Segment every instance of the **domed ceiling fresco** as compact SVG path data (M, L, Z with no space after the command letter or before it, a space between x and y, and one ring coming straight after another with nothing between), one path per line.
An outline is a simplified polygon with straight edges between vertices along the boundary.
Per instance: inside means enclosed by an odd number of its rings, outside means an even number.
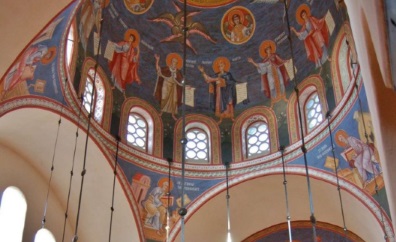
M292 32L292 43L296 74L294 79L291 48L288 40L287 21L285 4L281 1L187 1L187 22L186 53L183 46L184 10L183 3L178 1L112 1L104 3L103 9L96 3L85 3L77 15L77 27L80 32L80 61L81 65L87 57L97 58L99 64L106 74L113 90L112 132L117 135L122 106L126 98L136 97L147 102L160 113L163 124L166 129L163 140L172 141L175 121L181 117L182 89L182 80L186 85L186 114L202 114L209 117L218 123L222 137L223 156L230 152L231 127L237 117L243 112L253 107L264 106L276 116L277 128L273 131L279 133L279 145L291 145L287 125L287 105L295 84L301 83L304 78L317 73L323 83L327 98L328 109L334 108L334 98L330 76L330 48L342 26L341 13L332 1L309 2L305 1L288 1L290 24L296 32ZM318 28L315 39L310 42L298 39L305 27L300 12L305 12L314 18ZM172 57L176 62L175 93L167 93L170 87L163 86L164 76L169 78ZM172 157L172 142L165 142L164 157ZM75 77L75 86L78 91L80 76ZM273 69L267 67L270 63L278 68ZM99 48L99 56L94 55ZM161 77L159 69L164 72ZM101 13L103 20L99 22ZM182 62L185 53L185 63Z
M3 113L22 105L35 106L61 113L85 128L88 111L93 108L90 135L101 148L112 154L107 157L112 165L116 150L116 137L120 135L121 143L118 164L122 169L119 178L142 228L142 238L157 241L165 240L165 212L168 205L171 213L171 238L175 238L180 231L180 217L177 212L183 199L190 211L187 216L191 216L202 205L225 188L223 163L231 163L230 175L235 184L257 177L280 173L283 157L287 164L289 173L305 175L304 163L309 164L311 176L335 185L335 170L341 178L342 188L361 200L379 221L385 216L384 229L392 235L380 162L376 151L370 116L360 73L346 8L337 1L293 0L256 0L248 1L226 0L190 0L185 3L175 0L124 0L102 1L75 1L50 23L21 54L2 79L0 87ZM191 149L198 158L187 163L184 185L181 176L181 145L183 124L192 131L189 138L197 140ZM202 143L206 150L202 159L199 147ZM286 146L284 158L278 151ZM154 197L158 203L155 209L152 205ZM168 182L168 168L173 169ZM175 161L168 167L167 158ZM378 212L378 203L384 208ZM167 189L172 193L164 196Z

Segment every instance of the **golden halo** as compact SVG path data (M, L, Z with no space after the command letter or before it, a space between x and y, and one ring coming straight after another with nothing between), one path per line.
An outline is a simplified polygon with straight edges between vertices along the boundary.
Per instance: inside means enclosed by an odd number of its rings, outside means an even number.
M266 49L269 47L271 48L271 53L275 53L276 51L276 45L274 41L270 40L266 40L262 42L260 46L259 51L260 55L263 59L267 57Z
M212 65L212 67L215 73L221 72L220 71L218 66L219 62L223 62L225 65L224 69L227 73L229 71L231 63L230 65L230 63L229 59L225 57L220 57L216 58Z
M53 46L49 48L48 49L48 50L46 54L42 57L41 62L43 64L50 64L48 63L52 62L56 55L56 48L57 47Z
M344 137L346 139L349 137L346 131L345 131L341 129L342 130L338 130L335 134L335 141L338 146L342 147L346 148L345 147L349 146L349 144L345 142L340 140L340 137Z
M233 21L233 17L234 15L238 15L240 18L240 23L243 24L244 22L244 16L243 12L239 9L235 9L231 10L228 14L228 21L230 25L231 26L235 26L235 23Z
M301 25L303 25L305 21L301 16L301 14L304 10L307 14L307 16L310 16L311 15L310 8L307 4L303 4L299 6L296 12L296 18L297 22Z
M178 62L177 63L177 69L181 69L183 65L183 61L180 55L176 53L169 53L166 58L166 63L169 67L171 64L172 59L176 58Z
M170 180L166 177L164 177L160 179L157 184L159 186L157 187L162 187L165 182L170 182L169 186L169 190L172 190L173 188L173 184L172 180Z
M139 44L140 40L140 36L138 32L134 29L128 29L124 34L124 41L127 41L128 43L130 35L132 35L136 38L135 39L132 43L132 46L135 47Z

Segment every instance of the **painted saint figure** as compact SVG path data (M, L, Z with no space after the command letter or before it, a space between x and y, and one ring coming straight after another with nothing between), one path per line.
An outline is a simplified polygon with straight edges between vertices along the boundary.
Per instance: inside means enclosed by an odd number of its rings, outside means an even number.
M293 27L290 28L299 39L304 41L304 43L308 59L315 63L316 67L320 67L327 61L325 60L330 60L328 52L329 38L329 30L325 18L319 19L311 16L310 9L307 4L303 4L297 9L296 13L296 17L299 24L303 27L298 31Z
M218 124L222 122L223 118L229 118L234 120L234 108L236 104L236 82L237 82L229 71L230 67L230 62L227 58L223 57L218 57L213 63L213 69L215 73L213 76L210 76L205 73L203 66L198 67L202 74L205 80L209 85L209 91L211 98L210 107L214 109L216 116L220 118Z
M161 68L159 65L160 56L156 54L155 57L156 60L157 80L154 92L155 99L160 102L160 109L161 107L160 116L164 112L171 114L173 119L177 121L176 115L178 112L178 108L182 102L182 84L183 76L180 70L182 66L182 60L181 56L175 53L169 53L166 59L167 66Z
M245 41L245 40L251 33L251 25L249 28L242 24L241 22L241 18L238 14L234 14L232 17L233 26L234 26L232 30L231 31L231 39L232 41L237 43Z
M166 221L167 205L162 203L161 198L164 196L172 189L172 184L173 183L169 184L166 178L163 178L158 181L158 186L152 189L145 200L141 203L145 209L147 213L144 223L146 227L154 229L158 235L162 235L160 234L165 231L163 225L164 225Z
M349 147L353 149L355 153L354 159L349 160L349 164L352 168L356 167L358 171L361 176L364 183L366 183L370 181L380 174L381 170L379 162L375 156L375 147L371 144L367 144L356 138L348 135L344 130L338 130L335 135L336 139L336 143L340 146L345 148L349 148Z
M252 37L255 27L255 21L253 15L249 10L245 8L240 6L236 6L227 11L223 17L222 23L223 21L222 29L223 35L226 39L228 41L233 44L241 44L246 42Z
M82 45L84 49L86 49L89 37L92 31L94 25L97 29L97 32L100 32L100 25L102 12L101 1L99 0L87 0L83 2L81 9L81 15L79 27L80 39Z
M142 14L148 11L151 7L154 1L155 0L124 0L124 3L126 7L131 13L136 14Z
M126 88L126 84L131 84L134 82L141 84L140 76L138 75L139 57L140 52L139 47L139 35L136 30L131 29L125 32L124 41L115 44L115 49L113 59L109 63L109 67L111 71L111 77L114 83L114 87L117 87L123 94L126 98L125 90Z
M261 75L261 89L266 97L271 98L271 106L276 102L282 99L286 100L285 93L285 88L289 83L290 79L285 66L286 61L282 59L275 53L276 49L276 46L274 42L270 40L265 40L267 41L263 41L260 47L260 54L263 59L261 63L256 63L252 58L248 58L248 62L252 64L256 67L258 71Z
M5 77L4 82L3 90L0 94L0 100L2 99L6 92L11 90L18 84L24 81L31 80L34 78L34 73L36 69L38 63L47 64L51 62L55 58L56 54L56 47L52 47L48 48L47 46L39 44L39 45L28 48L24 53L18 63L14 65Z

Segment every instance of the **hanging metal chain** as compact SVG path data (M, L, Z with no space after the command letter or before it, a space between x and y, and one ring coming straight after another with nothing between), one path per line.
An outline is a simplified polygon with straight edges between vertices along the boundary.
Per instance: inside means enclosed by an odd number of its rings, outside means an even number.
M340 184L339 181L338 170L338 166L336 162L335 152L335 148L333 138L331 127L331 117L330 112L326 112L328 113L326 114L330 140L331 142L331 147L333 162L336 177L337 187L339 197L341 212L343 224L344 236L345 234L344 239L346 241L348 241L348 232L345 220L344 210Z
M71 192L72 183L73 179L74 171L75 160L77 147L77 143L79 135L79 131L80 127L81 116L83 104L83 98L81 98L81 100L79 110L77 127L75 135L75 141L73 155L72 160L72 164L70 174L69 184L67 200L65 215L64 220L63 233L62 238L62 242L64 242L65 239L66 223L68 216L69 207Z
M95 106L94 102L94 98L96 89L96 83L95 85L97 75L98 63L99 56L101 43L102 41L101 34L102 36L102 27L100 27L99 34L99 42L97 48L96 62L95 64L92 93L89 113L88 116L88 122L86 138L85 142L85 146L83 162L83 166L81 174L81 181L79 197L78 205L76 222L75 229L75 233L73 238L73 242L77 242L78 240L78 231L79 221L81 206L83 190L84 183L84 179L87 171L86 168L87 155L88 145L89 135L91 126L91 122L92 116L94 113ZM100 26L104 25L103 24L103 18L101 18L100 22ZM104 7L104 1L102 0L101 4L102 10Z
M185 152L187 142L186 135L186 122L185 117L186 113L185 108L186 94L185 96L186 88L186 69L187 47L187 30L188 32L187 23L187 2L188 1L184 0L184 11L183 34L183 76L182 85L183 91L182 89L183 94L182 115L182 137L181 141L182 151L182 155L181 159L182 163L182 184L181 203L181 207L178 212L181 217L181 242L185 242L185 215L187 214L187 210L185 207L184 195L185 193Z
M120 138L118 135L116 138L117 142L116 149L116 154L115 158L114 171L113 185L112 196L111 212L110 222L109 235L109 242L111 241L112 227L113 220L114 206L115 189L117 173L118 160L119 148Z
M300 96L298 86L296 79L296 73L295 68L293 48L291 35L290 28L290 24L289 13L287 5L287 1L284 1L284 5L288 32L288 38L291 52L291 56L292 66L294 77L294 89L296 94L298 113L301 138L302 146L301 144L301 149L303 153L306 178L308 192L310 209L310 220L312 224L313 235L313 239L315 242L317 238L316 233L316 219L314 213L314 208L312 192L311 187L309 171L307 153L307 149L305 145L305 141L304 132L302 121L302 113L300 103Z
M287 215L286 217L288 226L289 242L292 242L292 236L291 223L291 219L289 205L288 193L287 184L286 173L284 156L285 148L286 147L282 146L280 148L282 162L283 174L283 183L284 187L285 195L286 211Z
M52 159L51 161L50 176L48 181L46 198L44 208L42 223L42 228L45 228L46 218L47 211L49 200L49 198L53 173L55 166L54 167L55 163L56 152L59 134L60 126L62 121L63 105L61 105L57 129L56 136L54 144ZM65 79L65 84L67 81L67 79Z
M167 201L166 222L166 242L170 242L169 238L170 228L170 205L171 187L171 169L172 159L169 158L168 161L168 186L167 197Z
M230 163L228 162L225 163L226 173L226 195L227 213L227 242L231 242L231 234L230 211L230 203L229 186L229 173Z

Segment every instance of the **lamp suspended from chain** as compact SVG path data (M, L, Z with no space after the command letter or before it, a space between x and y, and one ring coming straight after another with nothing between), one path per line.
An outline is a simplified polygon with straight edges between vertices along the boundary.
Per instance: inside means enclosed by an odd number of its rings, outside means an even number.
M309 171L307 153L307 149L305 145L305 141L304 132L302 121L302 113L300 103L300 96L298 86L296 79L296 70L295 66L293 48L291 34L291 30L289 14L289 9L286 3L288 1L284 1L284 7L286 14L286 20L288 33L288 37L291 53L291 57L292 65L294 80L294 88L296 95L298 115L299 121L299 125L301 137L301 143L302 141L301 149L303 153L304 163L307 185L309 201L310 211L310 219L312 226L313 237L313 241L317 241L316 228L316 220L314 212L314 208L312 192L311 187Z

